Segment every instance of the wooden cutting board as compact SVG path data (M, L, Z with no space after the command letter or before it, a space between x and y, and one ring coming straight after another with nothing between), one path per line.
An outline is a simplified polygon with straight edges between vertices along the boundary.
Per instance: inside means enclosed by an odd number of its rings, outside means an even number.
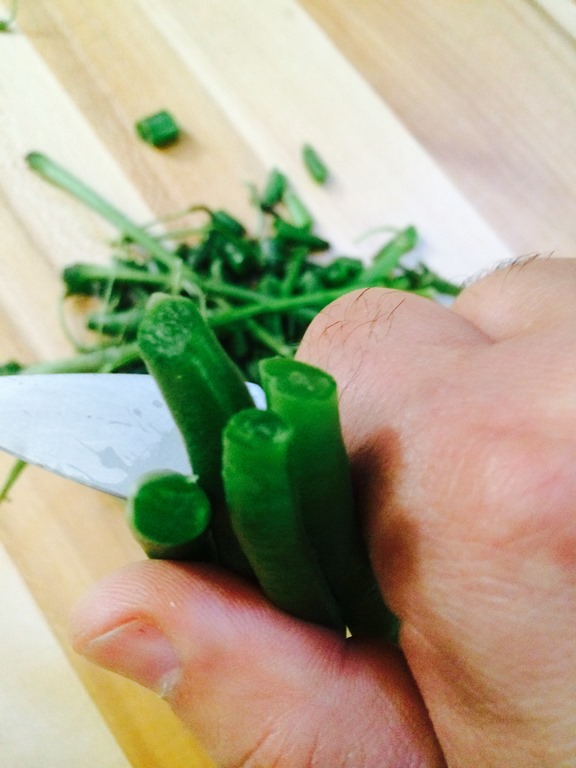
M75 202L30 174L22 158L31 150L42 151L59 161L141 222L200 202L225 208L244 218L250 215L245 182L261 183L272 166L279 166L290 176L317 219L320 230L344 252L356 250L358 236L375 226L417 224L422 236L421 257L450 278L463 279L517 254L554 250L568 256L576 238L575 96L576 54L572 37L529 2L441 3L351 3L340 0L235 0L38 0L22 1L14 32L0 36L0 358L29 362L67 355L71 349L59 322L60 268L76 260L108 261L110 229ZM30 467L15 487L10 502L0 508L0 759L1 768L134 766L138 768L200 768L211 763L162 702L133 684L91 667L71 653L66 636L67 615L76 599L101 576L142 555L124 528L120 503ZM134 121L161 108L172 111L186 131L182 142L167 151L153 150L134 137ZM299 152L303 141L315 144L334 174L326 189L311 184L301 166ZM9 471L10 459L0 456L0 472Z

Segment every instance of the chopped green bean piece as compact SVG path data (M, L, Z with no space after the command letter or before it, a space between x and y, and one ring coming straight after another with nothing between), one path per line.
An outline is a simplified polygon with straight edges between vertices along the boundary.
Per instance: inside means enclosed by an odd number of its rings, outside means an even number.
M306 227L296 226L279 217L275 219L273 226L275 234L286 242L295 245L307 246L310 252L314 252L327 250L330 246L329 242L310 232Z
M398 266L402 257L416 247L418 240L418 234L416 228L412 226L409 226L400 231L377 252L372 260L372 264L364 270L360 276L360 280L367 281L391 277Z
M9 360L4 363L0 365L0 376L7 375L15 375L21 373L23 369L23 365L17 361L13 360Z
M136 124L136 130L138 134L145 142L157 147L165 147L175 143L180 138L180 128L171 114L167 110L162 110L139 120Z
M259 202L260 205L263 210L271 209L281 201L286 190L287 182L285 175L276 169L273 169L269 175L262 195Z
M282 200L288 212L292 224L296 227L304 229L310 229L313 225L313 218L310 212L304 203L291 186L287 186L284 192Z
M322 283L329 288L347 285L360 276L364 268L362 261L349 257L342 256L336 258L323 268L320 275Z
M213 228L226 235L231 235L238 238L243 237L246 233L246 229L242 223L225 211L221 210L211 211L211 224Z
M324 184L328 178L328 169L327 167L316 151L310 144L305 144L302 149L302 156L305 166L313 180L320 184Z

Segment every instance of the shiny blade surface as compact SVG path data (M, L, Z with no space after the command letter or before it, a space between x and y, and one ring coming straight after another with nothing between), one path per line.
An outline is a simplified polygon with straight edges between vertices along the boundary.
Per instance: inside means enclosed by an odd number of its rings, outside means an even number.
M147 472L166 469L189 474L191 470L183 442L153 377L145 374L38 374L0 377L0 450L80 483L120 497L126 497L133 491L137 479ZM262 393L255 385L249 385L253 394L262 408Z

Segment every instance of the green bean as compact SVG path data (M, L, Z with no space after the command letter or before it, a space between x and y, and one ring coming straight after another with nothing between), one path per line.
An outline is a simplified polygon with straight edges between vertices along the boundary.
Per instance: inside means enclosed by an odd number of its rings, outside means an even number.
M132 284L149 288L156 291L166 289L170 284L170 275L166 273L162 274L153 274L142 269L138 268L116 265L107 266L96 264L83 263L81 264L73 264L65 268L62 273L62 278L68 293L78 295L95 295L101 287L112 283L116 285Z
M265 595L279 608L299 618L343 631L343 624L337 607L303 527L299 505L298 487L291 466L290 448L292 432L273 412L248 409L236 414L231 418L224 432L223 449L223 473L227 503L234 529Z
M129 525L135 537L150 558L209 562L213 562L217 556L210 529L211 510L208 498L193 478L172 472L155 472L142 478L126 506L126 514Z
M299 245L306 246L310 252L314 252L327 250L330 246L329 242L311 233L308 228L294 225L283 219L278 217L274 220L273 227L275 234L291 245Z
M273 169L269 175L263 192L259 202L260 207L264 210L268 210L274 207L282 200L287 184L287 180L284 174L277 169Z
M304 524L332 592L340 606L345 621L352 634L393 638L397 629L396 621L382 600L357 519L349 463L340 428L336 382L328 373L301 362L278 358L270 358L260 362L260 373L268 405L293 431L292 451L294 480L303 490L301 501Z
M241 374L225 352L193 302L188 299L155 294L152 298L140 323L137 336L140 352L149 371L155 378L183 438L193 470L212 505L214 534L220 563L231 570L245 574L251 571L233 532L225 508L221 473L222 459L222 432L228 420L236 411L254 405Z
M144 141L156 147L163 147L168 146L176 142L180 136L180 129L174 118L169 112L163 110L143 118L137 122L135 127L138 134Z
M398 266L402 257L415 248L418 242L418 233L414 226L409 226L404 229L397 232L394 237L383 246L374 256L371 265L366 268L360 277L361 280L369 282L373 280L387 278L391 277Z
M321 269L320 275L322 283L329 288L349 285L362 274L364 266L361 260L349 257L342 256L336 258Z
M282 197L282 201L288 212L291 223L296 227L310 230L314 223L314 221L311 213L301 198L290 185L287 185Z
M244 225L234 217L224 210L218 210L214 211L210 211L211 227L225 235L240 238L246 235L246 229Z
M305 166L313 180L320 184L324 184L328 177L328 171L327 167L314 148L310 144L305 144L302 149L302 156Z

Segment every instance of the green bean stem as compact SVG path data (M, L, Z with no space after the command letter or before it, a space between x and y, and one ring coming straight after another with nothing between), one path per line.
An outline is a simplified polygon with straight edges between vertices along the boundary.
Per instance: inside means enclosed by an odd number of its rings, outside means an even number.
M0 32L5 32L10 30L15 20L18 13L18 0L12 0L10 4L9 10L7 18L0 20Z
M126 237L143 247L160 263L169 268L175 268L179 261L174 254L161 245L157 239L131 220L96 192L67 170L51 159L39 152L32 152L27 155L26 160L30 168L43 178L82 202L112 225Z
M116 345L110 345L62 359L35 363L28 365L21 370L21 374L54 373L77 373L112 372L140 360L140 351L136 342Z
M8 500L11 490L24 470L28 466L27 462L21 459L16 459L13 464L4 482L0 488L0 504Z

